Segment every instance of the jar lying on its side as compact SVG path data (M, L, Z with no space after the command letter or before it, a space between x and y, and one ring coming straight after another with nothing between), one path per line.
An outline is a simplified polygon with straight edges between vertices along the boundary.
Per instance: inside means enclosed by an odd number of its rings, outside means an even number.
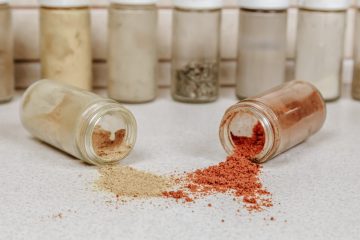
M11 21L11 10L7 0L1 0L0 3L0 102L8 101L13 97L14 91L14 73L13 52L13 43Z
M128 155L133 148L135 143L137 130L135 118L128 110L118 103L113 100L103 98L90 92L66 85L50 80L40 80L29 87L24 94L21 106L21 120L25 128L35 137L88 163L98 165L115 163Z
M260 124L263 132L264 144L260 153L255 156L254 161L261 163L266 161L300 143L315 133L323 126L326 116L326 105L319 91L311 83L300 81L293 81L276 87L256 97L246 99L234 105L227 110L220 125L220 140L224 148L228 153L232 153L236 146L236 142L243 137L249 137L253 136L253 129Z
M219 90L220 54L220 34L221 12L222 0L174 0L173 24L172 65L172 81L171 85L172 97L177 101L198 103L215 101L218 97Z

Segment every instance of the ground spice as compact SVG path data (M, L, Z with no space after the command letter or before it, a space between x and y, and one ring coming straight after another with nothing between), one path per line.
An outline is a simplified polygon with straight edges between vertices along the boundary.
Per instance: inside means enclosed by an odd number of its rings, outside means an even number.
M96 187L101 190L111 192L115 194L117 198L128 197L145 198L162 196L163 191L169 191L172 185L172 181L167 178L142 171L137 170L133 168L125 166L118 165L116 166L106 166L99 169L100 174L100 178L95 182Z
M250 160L262 150L265 142L265 137L263 128L259 122L253 127L253 133L251 137L239 137L232 135L233 141L236 145L234 152L225 161L215 165L186 174L183 180L185 184L174 194L170 192L164 192L163 196L177 199L184 198L193 199L199 196L204 196L215 193L227 193L232 194L236 197L241 198L246 208L250 211L255 210L259 211L266 207L272 207L271 194L264 188L259 177L262 166Z
M120 129L113 133L104 129L100 126L96 126L93 133L92 137L93 147L96 154L101 157L105 157L110 159L119 158L125 153L123 152L127 152L130 147L123 142L126 133L125 129Z

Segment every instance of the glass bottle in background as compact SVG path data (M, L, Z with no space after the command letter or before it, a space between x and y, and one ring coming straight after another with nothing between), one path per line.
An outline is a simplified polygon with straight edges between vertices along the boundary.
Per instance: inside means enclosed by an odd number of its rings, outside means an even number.
M0 102L8 101L13 97L14 93L14 72L13 49L13 39L11 19L11 8L10 8L7 0L0 0Z
M108 91L110 97L118 101L135 103L151 101L156 98L157 86L157 68L158 64L157 45L157 13L156 0L111 0L111 4L109 10L109 36L108 59L109 72Z
M354 57L354 68L352 86L352 97L357 100L360 100L360 0L358 0L357 3L357 7L355 27L355 43L354 50L355 48Z
M220 140L227 153L231 154L236 146L236 140L242 137L252 137L254 127L260 124L264 133L264 144L262 150L253 160L260 163L264 162L302 142L315 133L322 127L326 118L326 105L319 91L311 83L303 81L291 81L267 91L255 97L248 98L230 107L225 113L220 126Z
M240 99L252 96L285 82L287 35L287 9L289 5L288 0L240 0L239 36L238 51L236 89L236 94Z
M198 102L209 102L214 101L218 98L219 88L220 56L220 29L222 0L176 0L173 2L175 7L173 15L173 33L172 56L172 81L171 85L172 97L177 101L197 103Z
M134 116L125 108L114 100L106 99L87 91L51 80L40 80L29 87L24 94L21 105L20 115L23 126L35 137L63 151L90 164L94 164L98 165L115 163L128 155L134 146L136 138L136 122Z
M40 44L41 72L42 78L46 78L58 81L88 90L92 89L92 66L90 12L88 0L39 0L41 6L40 11Z
M296 54L295 73L295 79L310 81L320 90L325 100L335 100L340 97L341 85L341 74L343 55L346 14L346 10L349 6L349 0L303 0L300 6L298 21L298 28Z

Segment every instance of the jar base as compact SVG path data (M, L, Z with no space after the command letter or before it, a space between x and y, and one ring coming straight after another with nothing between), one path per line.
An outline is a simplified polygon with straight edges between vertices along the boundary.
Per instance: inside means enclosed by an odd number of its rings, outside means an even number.
M197 103L201 104L202 103L210 103L215 102L218 98L218 96L215 97L210 99L197 99L181 97L176 95L172 95L173 100L180 102L187 103L197 104Z

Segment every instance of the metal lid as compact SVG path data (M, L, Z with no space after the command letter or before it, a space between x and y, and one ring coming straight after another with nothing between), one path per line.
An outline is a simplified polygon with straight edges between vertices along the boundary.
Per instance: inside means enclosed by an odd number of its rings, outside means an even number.
M240 8L254 9L267 10L280 10L287 9L289 6L289 0L238 0L238 5L239 3Z

